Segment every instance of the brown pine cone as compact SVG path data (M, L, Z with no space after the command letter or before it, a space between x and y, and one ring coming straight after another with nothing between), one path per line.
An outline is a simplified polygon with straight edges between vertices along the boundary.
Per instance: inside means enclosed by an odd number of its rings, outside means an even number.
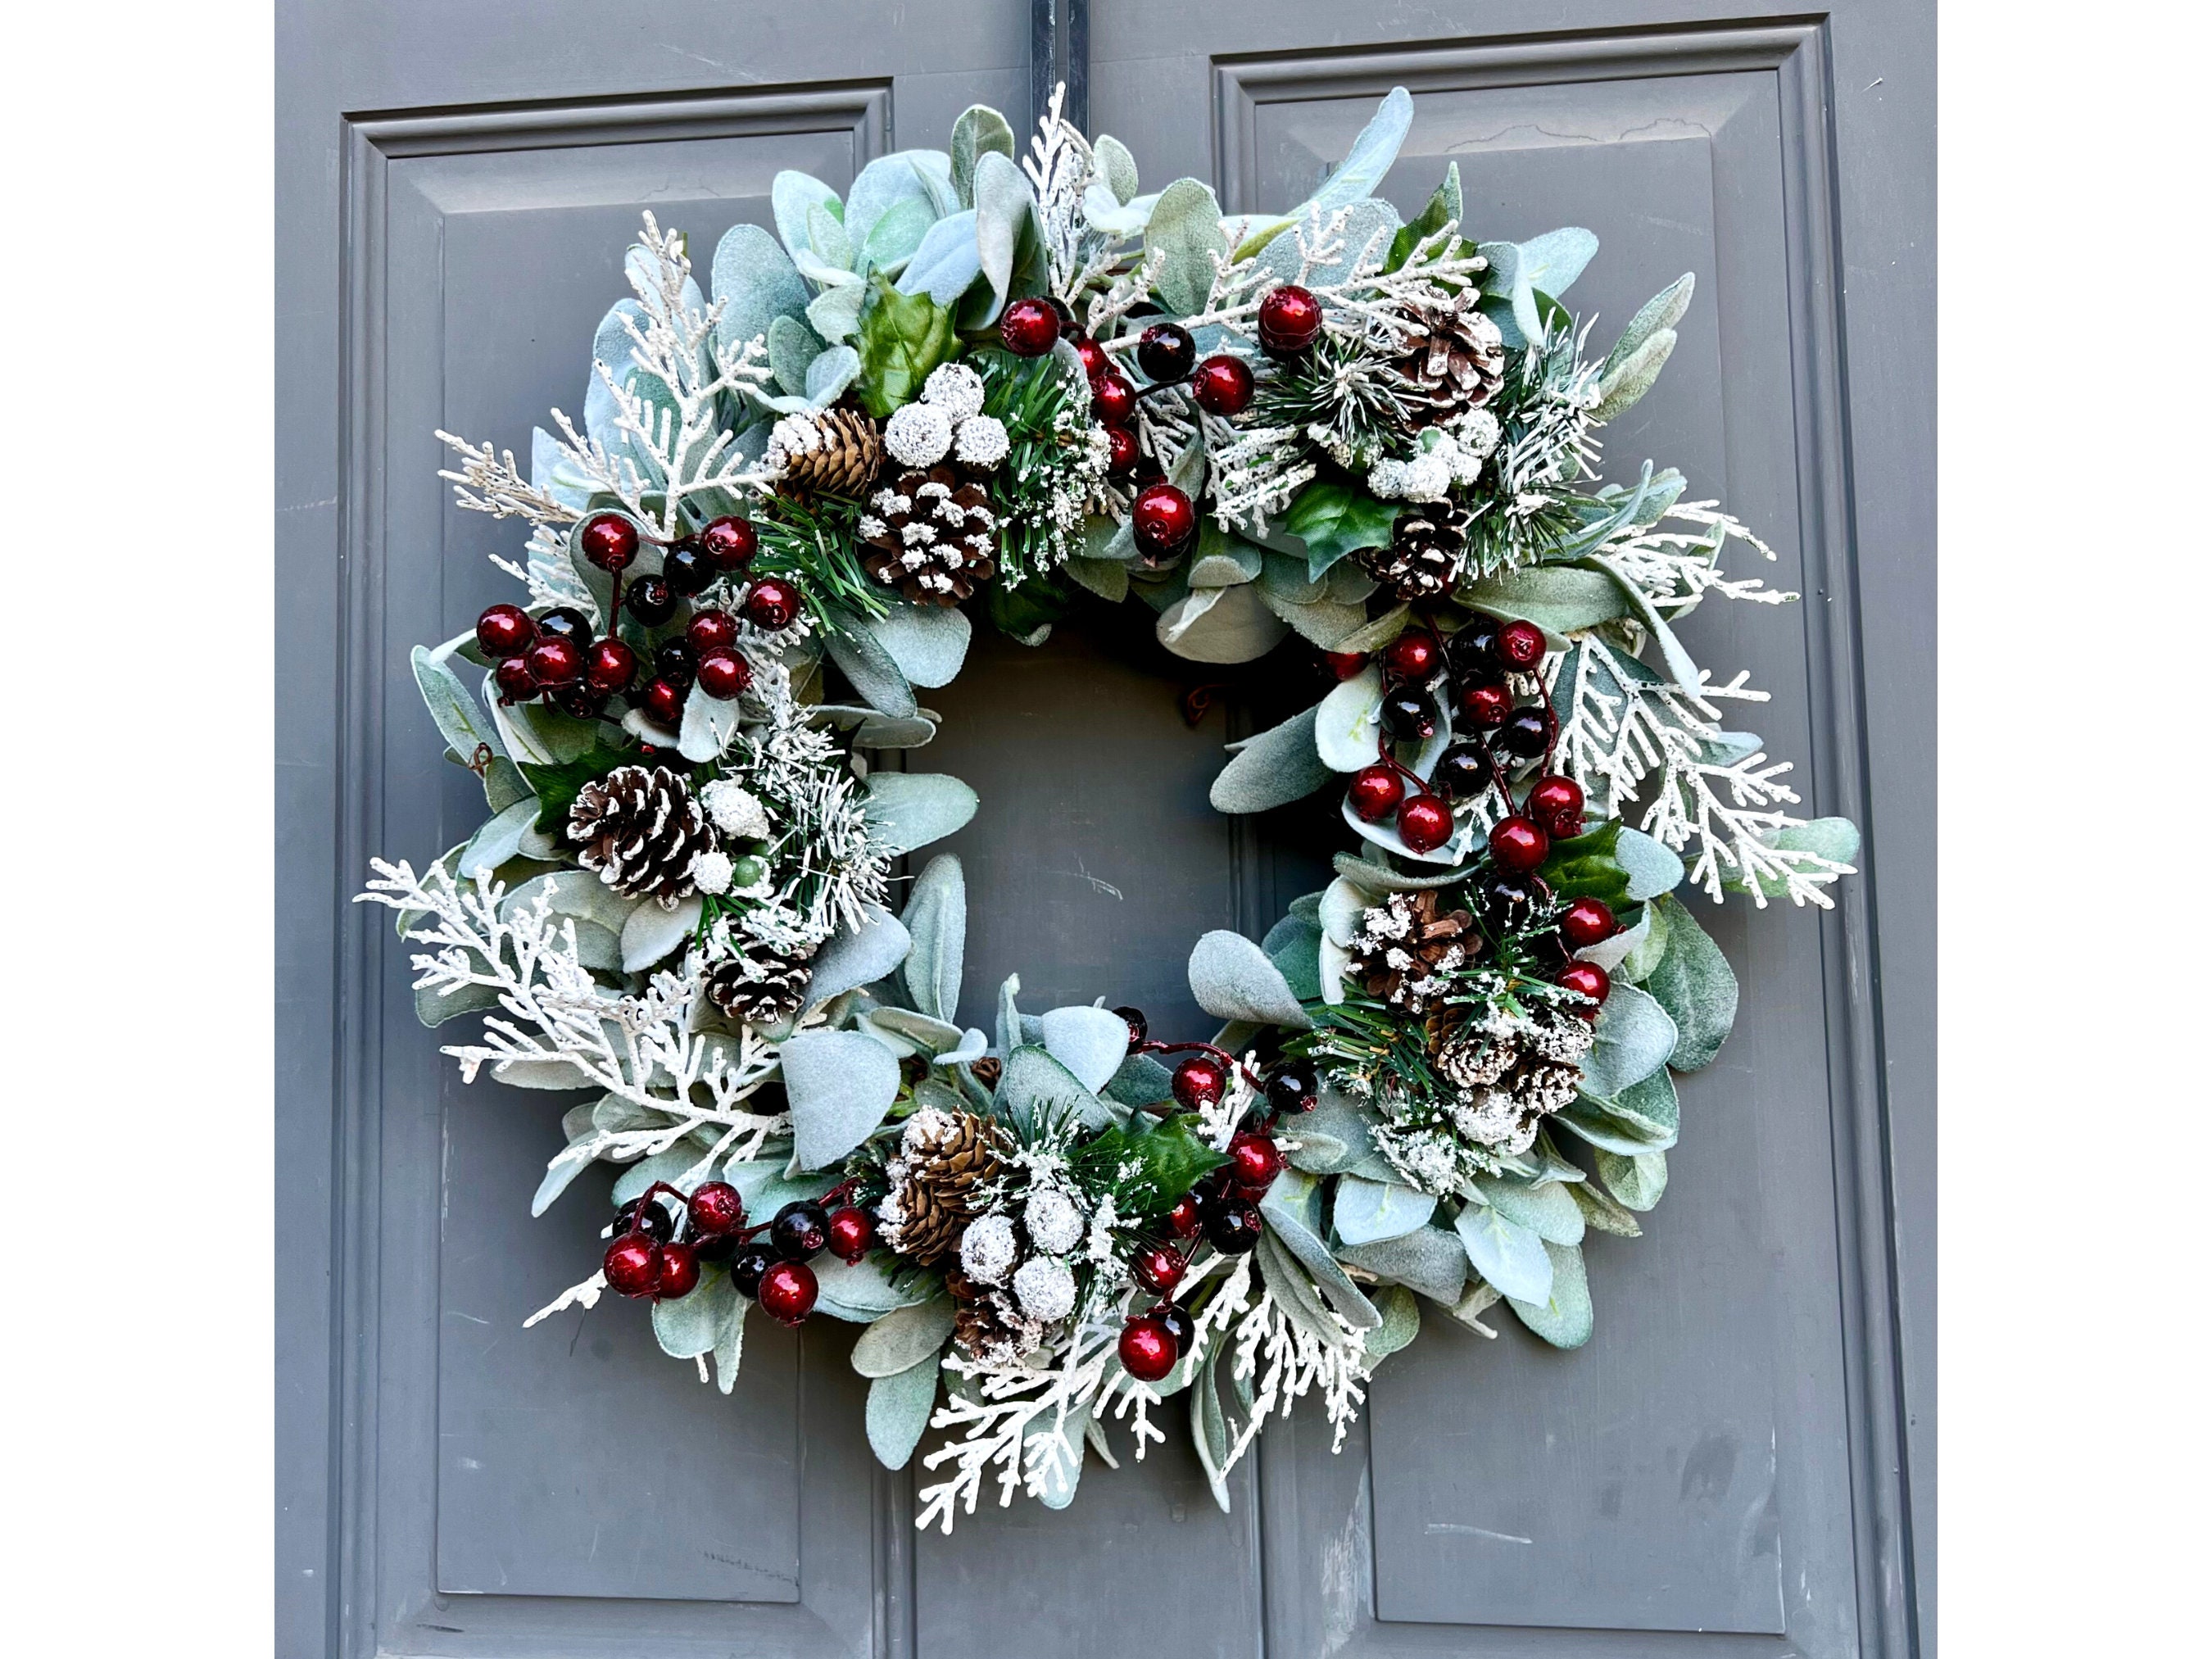
M766 465L781 468L782 482L787 486L857 498L874 479L882 465L883 450L880 429L865 411L842 406L787 417L775 423L763 459Z
M602 881L626 896L653 897L666 910L695 891L691 872L697 855L715 847L715 837L706 814L682 774L664 766L625 765L583 787L569 809L566 839L578 845L577 860L586 868L598 872Z
M1437 1070L1462 1091L1462 1099L1453 1109L1454 1123L1469 1139L1516 1155L1532 1144L1542 1118L1573 1103L1582 1078L1581 1061L1594 1044L1590 1024L1571 1013L1543 1008L1525 1019L1499 1013L1484 1023L1471 1023L1446 1042L1437 1057Z
M1392 893L1385 902L1364 911L1350 944L1350 975L1369 995L1407 1013L1423 1014L1437 1006L1450 988L1446 974L1474 964L1486 946L1469 912L1461 909L1441 912L1436 890Z
M1395 523L1391 544L1385 548L1359 550L1356 556L1366 572L1409 604L1447 596L1459 575L1464 553L1464 542L1444 524L1415 508L1402 513Z
M861 562L877 580L896 588L911 602L949 606L963 600L994 575L999 520L981 485L963 480L954 467L941 465L926 471L910 471L871 494L860 528L866 550Z
M1007 1364L1030 1350L1042 1339L1044 1327L1023 1315L1011 1292L974 1281L956 1267L945 1270L945 1286L955 1304L954 1341L969 1358L981 1364Z
M1407 403L1415 427L1435 424L1486 404L1501 389L1506 356L1498 325L1480 311L1478 291L1467 288L1442 304L1407 303L1402 313L1408 327L1392 365L1408 389Z
M927 1265L957 1254L962 1232L982 1206L979 1186L994 1178L1002 1170L1003 1133L994 1122L973 1114L927 1106L907 1120L899 1152L885 1168L891 1188L879 1212L883 1242L895 1251Z
M755 1026L774 1025L798 1012L804 1005L811 977L811 950L786 955L763 945L756 945L753 950L722 961L707 972L702 988L709 1000L728 1018Z

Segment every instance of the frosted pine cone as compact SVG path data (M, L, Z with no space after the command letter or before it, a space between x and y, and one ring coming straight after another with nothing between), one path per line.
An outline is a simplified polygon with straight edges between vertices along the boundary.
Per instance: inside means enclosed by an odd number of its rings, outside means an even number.
M1440 911L1435 890L1392 893L1386 902L1364 911L1350 944L1350 977L1375 999L1407 1013L1423 1013L1437 1006L1450 987L1447 975L1474 964L1484 949L1482 938L1468 910Z
M1401 514L1395 524L1392 543L1386 548L1358 550L1355 556L1369 574L1392 590L1398 599L1413 604L1448 595L1460 572L1464 553L1464 541L1441 521L1415 510Z
M994 1178L1002 1169L1002 1133L994 1122L975 1115L928 1106L908 1119L898 1153L885 1168L892 1185L880 1211L883 1240L890 1249L928 1265L957 1253L963 1233L981 1208L981 1184Z
M766 466L781 469L784 484L852 498L860 495L882 466L883 439L874 422L863 411L841 407L788 416L776 422L763 459Z
M811 978L811 950L792 953L780 953L757 944L751 950L716 964L708 973L702 987L708 1000L729 1018L756 1026L775 1025L796 1015L805 1005Z
M1480 310L1478 291L1467 288L1441 305L1408 304L1403 310L1408 330L1393 366L1408 390L1407 400L1416 426L1447 421L1486 404L1501 389L1506 358L1501 334L1495 322Z
M1594 1044L1590 1025L1573 1015L1543 1008L1525 1019L1500 1013L1466 1027L1444 1044L1437 1057L1437 1070L1463 1091L1453 1109L1454 1126L1470 1139L1498 1152L1516 1155L1530 1146L1543 1118L1573 1102L1582 1077L1580 1062Z
M1010 1291L979 1283L956 1267L946 1270L945 1287L954 1304L954 1341L966 1357L980 1364L1009 1364L1036 1347L1043 1338L1042 1324L1024 1316Z
M692 872L696 858L715 845L705 812L681 774L665 767L626 765L582 787L570 809L565 835L578 848L578 861L619 893L630 896L651 897L668 910L696 890Z
M981 486L963 481L952 466L939 465L926 471L908 471L872 494L859 528L866 545L861 559L870 574L913 602L949 606L969 597L977 586L994 576L999 520Z

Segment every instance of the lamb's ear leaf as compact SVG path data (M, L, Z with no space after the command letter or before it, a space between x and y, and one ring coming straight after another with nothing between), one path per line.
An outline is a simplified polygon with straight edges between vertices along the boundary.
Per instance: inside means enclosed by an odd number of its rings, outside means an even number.
M821 1170L855 1150L881 1125L896 1099L900 1080L899 1062L884 1046L860 1032L814 1030L785 1039L780 1049L781 1067L793 1122L794 1155L801 1170Z
M957 1007L963 967L967 902L963 866L957 856L947 854L933 858L915 880L902 921L913 941L905 968L907 988L917 1011L937 1019L951 1021Z
M1413 110L1412 97L1404 87L1394 87L1322 185L1294 213L1294 217L1307 218L1318 212L1323 215L1373 196L1395 162L1410 130Z
M1565 1350L1578 1347L1588 1340L1594 1327L1594 1314L1582 1252L1578 1247L1547 1243L1543 1246L1552 1267L1548 1295L1541 1299L1507 1297L1509 1305L1522 1324L1547 1343Z
M859 926L841 927L821 948L813 959L806 995L810 1006L818 1006L843 993L881 980L896 971L907 958L912 942L908 929L883 907L869 905Z
M995 153L1012 160L1016 153L1015 136L1006 118L997 110L975 104L962 112L954 124L951 141L951 183L960 207L969 210L975 206L975 184L977 165L984 154Z
M1304 799L1332 781L1334 771L1317 752L1315 737L1317 705L1237 745L1237 753L1211 786L1208 801L1218 811L1235 814L1256 813Z
M1212 930L1203 935L1192 950L1188 975L1194 1000L1203 1010L1224 1020L1243 1020L1297 1031L1310 1029L1312 1023L1279 970L1258 946L1240 934L1226 930Z
M950 1298L940 1296L928 1301L895 1309L868 1326L856 1340L851 1357L854 1370L862 1376L878 1377L894 1376L936 1357L954 1329L954 1309Z
M1668 894L1650 902L1665 915L1665 951L1642 985L1674 1021L1680 1034L1668 1063L1677 1071L1694 1072L1711 1063L1731 1031L1737 1010L1739 985L1723 951L1680 902Z
M866 1410L866 1428L872 1450L883 1467L894 1470L905 1467L927 1428L937 1395L940 1356L936 1352L905 1370L872 1379Z
M1160 193L1146 229L1146 258L1159 262L1156 289L1170 316L1187 316L1204 309L1216 275L1213 256L1229 253L1228 239L1222 228L1220 209L1211 186L1198 179L1188 178L1176 180Z
M1126 205L1136 197L1139 187L1139 172L1133 155L1124 143L1110 135L1100 135L1092 147L1100 177L1106 182L1118 204Z
M950 775L876 772L869 777L862 804L864 813L885 844L898 852L909 852L958 831L974 817L979 800L972 787Z
M717 342L732 353L755 337L765 335L776 317L803 315L811 295L789 255L769 231L751 223L738 223L721 237L714 253L711 279L713 293L724 307L716 328Z
M1129 1047L1129 1027L1121 1016L1100 1007L1075 1006L1049 1010L1042 1016L1040 1024L1045 1048L1094 1095L1104 1088L1119 1070Z

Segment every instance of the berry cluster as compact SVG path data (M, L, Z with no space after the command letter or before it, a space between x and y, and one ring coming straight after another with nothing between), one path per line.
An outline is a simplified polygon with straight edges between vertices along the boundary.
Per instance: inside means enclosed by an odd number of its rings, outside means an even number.
M726 1263L734 1287L782 1323L795 1325L807 1318L819 1297L819 1283L809 1261L825 1249L842 1261L857 1264L876 1241L875 1222L864 1210L838 1202L848 1189L841 1187L818 1200L799 1200L783 1206L770 1222L747 1228L743 1198L727 1182L705 1182L688 1195L666 1182L657 1182L617 1212L616 1236L605 1254L601 1268L609 1285L623 1296L661 1300L682 1297L697 1287L705 1264ZM660 1201L664 1194L678 1204L675 1215Z

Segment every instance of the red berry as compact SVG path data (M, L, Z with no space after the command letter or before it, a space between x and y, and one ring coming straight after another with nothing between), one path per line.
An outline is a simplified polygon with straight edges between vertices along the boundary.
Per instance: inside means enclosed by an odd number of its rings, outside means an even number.
M742 1196L732 1184L715 1180L702 1184L690 1194L687 1207L691 1230L702 1236L717 1237L734 1231L744 1224L745 1212Z
M1323 660L1339 682L1348 679L1361 672L1366 665L1368 659L1364 653L1322 652Z
M1177 1237L1188 1238L1196 1236L1201 1223L1201 1205L1195 1194L1186 1194L1170 1211L1167 1219L1168 1226Z
M1571 950L1581 950L1595 945L1611 936L1617 929L1617 921L1611 909L1597 899L1586 896L1575 900L1562 915L1559 925L1561 938Z
M1006 306L1000 318L1000 329L1001 341L1009 352L1022 357L1037 357L1048 354L1060 334L1061 319L1048 301L1036 297L1016 300Z
M1087 380L1094 381L1110 367L1110 361L1102 346L1094 339L1087 336L1078 336L1073 343Z
M736 651L723 647L706 651L699 659L696 668L696 684L708 696L726 702L750 688L753 675L746 659Z
M1433 851L1449 839L1454 829L1454 818L1448 805L1435 793L1422 793L1407 799L1399 808L1396 822L1399 836L1407 848L1419 854Z
M536 626L527 613L516 605L497 603L483 611L476 625L476 638L482 653L496 661L515 658L526 650L535 637Z
M524 658L515 657L499 662L494 672L494 679L503 702L508 704L526 702L536 696L539 689Z
M1139 548L1156 556L1166 556L1178 551L1195 536L1198 526L1196 512L1188 495L1171 484L1158 483L1147 487L1138 494L1132 510L1133 533Z
M1271 1136L1243 1131L1233 1137L1227 1149L1229 1162L1225 1167L1237 1185L1249 1191L1263 1191L1277 1178L1285 1165L1281 1152Z
M746 620L766 631L775 632L788 625L797 616L801 601L798 589L792 584L776 577L765 577L754 584L745 600L744 609Z
M1176 1342L1166 1324L1156 1318L1146 1316L1130 1320L1119 1338L1118 1355L1127 1372L1139 1381L1148 1383L1161 1381L1174 1369L1179 1357Z
M1491 831L1487 841L1493 859L1501 869L1514 873L1531 872L1543 864L1550 851L1550 836L1535 821L1524 816L1512 815L1500 821Z
M610 1286L623 1296L635 1297L653 1293L658 1284L661 1268L661 1247L642 1232L634 1231L617 1236L608 1248L603 1258L602 1271Z
M725 574L742 569L750 564L757 551L758 536L750 521L738 516L723 516L712 520L700 532L697 540L720 570Z
M1587 1019L1595 1020L1598 1012L1597 1005L1601 1004L1609 993L1611 981L1606 970L1592 963L1577 961L1571 963L1556 976L1555 983L1590 1000L1589 1005L1577 1006L1575 1011Z
M635 652L621 640L610 637L594 641L584 656L584 683L592 692L608 696L625 690L634 679L638 665Z
M541 636L522 658L538 686L556 688L572 684L582 677L585 666L583 651L572 640L557 636Z
M579 533L580 544L588 561L599 568L611 572L623 570L635 560L640 541L635 526L624 516L605 512L585 520Z
M1391 641L1379 655L1386 678L1393 681L1425 683L1434 675L1441 661L1441 648L1435 635L1423 629L1409 629Z
M827 1247L832 1255L848 1264L857 1264L876 1241L875 1222L865 1211L848 1206L833 1212L829 1219Z
M1138 439L1133 430L1126 427L1117 427L1109 429L1110 458L1109 470L1114 474L1126 476L1135 469L1139 453Z
M1377 823L1395 811L1405 797L1405 785L1401 775L1395 769L1378 762L1355 773L1349 787L1349 797L1354 813L1364 823Z
M1174 322L1159 322L1146 327L1139 338L1136 354L1139 367L1153 383L1169 383L1181 380L1191 373L1195 356L1194 340L1188 330Z
M1193 378L1192 394L1201 409L1218 416L1232 418L1249 407L1255 396L1255 380L1248 365L1239 357L1221 353L1206 358L1198 364Z
M675 1299L687 1295L697 1285L701 1274L699 1258L694 1246L684 1243L672 1243L660 1247L660 1264L654 1292L659 1298Z
M1513 713L1513 696L1509 689L1502 684L1483 684L1462 686L1457 693L1456 706L1462 719L1471 726L1492 729L1503 726Z
M1155 1243L1139 1247L1132 1261L1132 1272L1138 1283L1145 1288L1160 1295L1171 1294L1183 1277L1187 1264L1181 1254L1166 1245Z
M1109 368L1091 382L1092 398L1091 410L1095 418L1109 427L1125 426L1133 418L1138 396L1133 385L1117 370Z
M1310 347L1321 332L1323 313L1319 300L1306 289L1285 283L1272 290L1261 302L1258 315L1258 331L1262 347L1272 355L1294 355Z
M685 640L694 652L702 655L708 651L733 647L738 635L737 620L724 610L710 609L696 614L686 625Z
M1584 807L1584 791L1572 780L1559 775L1547 775L1538 779L1529 790L1523 807L1554 839L1566 839L1580 833Z
M681 725L685 699L684 690L668 680L657 678L645 686L638 699L640 704L649 718L665 727L675 728Z
M774 1264L761 1277L757 1294L761 1307L781 1322L793 1326L803 1322L814 1307L818 1297L818 1281L811 1267L802 1261L781 1260Z
M1220 1101L1230 1082L1227 1070L1221 1061L1208 1054L1195 1054L1183 1060L1176 1068L1171 1077L1171 1092L1177 1102L1188 1110L1197 1111Z
M1545 642L1542 630L1531 623L1516 620L1506 623L1499 631L1495 649L1499 659L1510 668L1525 671L1533 669L1540 663L1545 653Z

